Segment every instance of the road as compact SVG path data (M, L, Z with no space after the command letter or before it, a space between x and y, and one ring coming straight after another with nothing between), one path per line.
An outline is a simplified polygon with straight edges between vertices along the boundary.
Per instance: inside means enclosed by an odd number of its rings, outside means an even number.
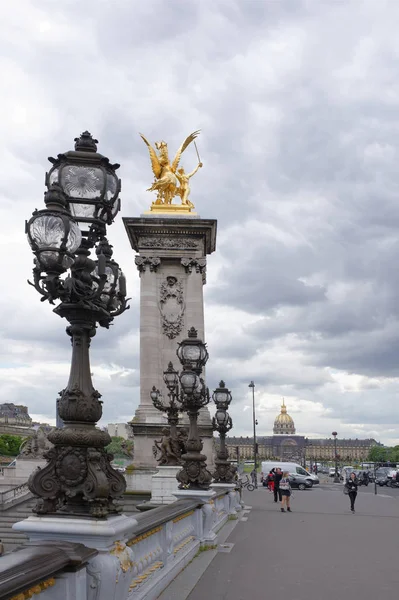
M374 496L374 486L359 489L355 514L350 513L348 497L343 494L342 485L328 484L304 491L295 491L292 501L292 513L281 513L279 505L273 502L273 496L264 488L245 493L244 501L252 507L245 520L240 520L225 542L233 545L228 553L221 547L191 593L187 600L262 600L269 598L276 600L337 600L337 598L371 600L382 597L393 597L397 594L399 582L397 539L399 528L399 489L378 488L378 495Z

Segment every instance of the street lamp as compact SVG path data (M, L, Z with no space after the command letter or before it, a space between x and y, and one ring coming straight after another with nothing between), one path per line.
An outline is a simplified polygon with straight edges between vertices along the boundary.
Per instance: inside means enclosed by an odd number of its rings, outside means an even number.
M340 481L338 473L338 465L337 446L337 432L333 431L335 432L332 432L332 436L334 437L334 448L335 464L335 468L334 483L340 483Z
M257 423L255 411L255 385L254 381L251 381L248 387L252 388L253 411L253 444L254 464L254 468L256 471L257 467L257 452L256 431L256 427Z
M50 304L60 301L53 311L70 322L66 330L72 341L72 357L69 381L57 402L59 414L64 426L56 429L47 436L55 446L48 454L48 463L44 468L36 470L29 478L29 489L39 499L34 510L37 514L56 513L100 518L119 511L113 500L122 496L126 486L123 476L111 467L112 456L104 450L111 440L109 434L94 427L102 415L101 394L93 387L90 370L89 349L91 339L96 333L97 325L108 328L113 319L127 310L126 281L118 265L112 258L112 248L106 238L106 226L111 224L120 206L119 196L120 181L114 174L119 165L111 165L108 159L97 152L97 143L87 131L75 140L75 149L50 160L54 166L46 177L45 209L35 211L26 225L28 240L34 254L33 286ZM90 258L90 252L96 245L96 259Z
M168 451L162 453L160 460L160 465L175 466L181 464L181 447L179 441L177 428L179 417L179 413L180 409L178 404L179 392L179 386L178 373L174 370L172 362L169 362L168 369L164 371L163 378L168 390L169 402L164 402L161 392L154 385L150 393L150 396L155 408L168 415L167 416L170 431L169 433L170 441Z
M199 410L210 402L209 391L200 375L208 359L208 354L205 343L197 337L197 332L193 326L188 333L188 337L179 343L177 355L182 365L183 369L179 376L180 390L179 402L183 411L187 412L189 419L189 433L185 446L186 452L182 455L183 467L176 475L180 488L186 487L196 490L208 490L213 477L206 467L206 456L201 453L203 443L199 436L198 425L197 421Z
M303 462L303 466L306 470L306 450L309 442L308 438L305 438L304 441L304 445Z
M232 429L233 425L232 420L227 411L232 399L230 391L226 388L225 383L221 381L218 388L214 392L212 397L216 405L217 410L215 415L212 420L213 430L219 432L220 440L220 448L217 453L217 457L215 461L216 467L214 473L214 479L215 483L233 483L234 479L234 472L231 464L228 458L229 455L226 446L226 433Z

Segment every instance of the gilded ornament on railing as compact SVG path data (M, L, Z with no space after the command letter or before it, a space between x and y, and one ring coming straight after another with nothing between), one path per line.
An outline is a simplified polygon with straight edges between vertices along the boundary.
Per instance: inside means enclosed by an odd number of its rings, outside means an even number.
M46 589L55 585L55 578L50 578L46 580L37 584L31 588L12 597L10 600L27 600L33 596L39 594Z
M187 137L178 150L172 162L170 160L168 154L168 147L165 141L155 142L155 150L142 133L140 135L147 146L149 150L152 168L155 178L154 183L147 191L153 191L157 192L157 199L151 204L150 212L165 213L192 213L194 205L189 198L190 194L190 180L203 165L200 159L196 145L195 146L198 159L198 163L194 170L187 174L183 167L178 168L181 156L184 151L195 139L198 135L200 131L195 131ZM181 204L172 204L174 197L180 197Z

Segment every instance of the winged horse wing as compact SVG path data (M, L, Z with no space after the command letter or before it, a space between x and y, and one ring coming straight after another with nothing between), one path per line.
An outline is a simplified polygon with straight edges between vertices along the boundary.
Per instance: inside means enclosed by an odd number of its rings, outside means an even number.
M177 167L178 167L181 155L193 140L194 141L201 131L199 130L192 133L187 137L178 150L172 164L172 171L176 173Z
M152 169L154 174L157 179L160 177L162 169L160 164L156 153L154 149L148 141L143 134L139 133L144 142L147 146L149 151L151 161Z

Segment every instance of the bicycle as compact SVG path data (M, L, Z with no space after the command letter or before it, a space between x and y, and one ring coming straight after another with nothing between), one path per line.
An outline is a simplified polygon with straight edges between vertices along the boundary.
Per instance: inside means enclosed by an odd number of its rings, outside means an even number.
M248 477L248 475L245 481L241 480L238 481L240 489L245 488L249 491L254 491L255 487L250 481Z

